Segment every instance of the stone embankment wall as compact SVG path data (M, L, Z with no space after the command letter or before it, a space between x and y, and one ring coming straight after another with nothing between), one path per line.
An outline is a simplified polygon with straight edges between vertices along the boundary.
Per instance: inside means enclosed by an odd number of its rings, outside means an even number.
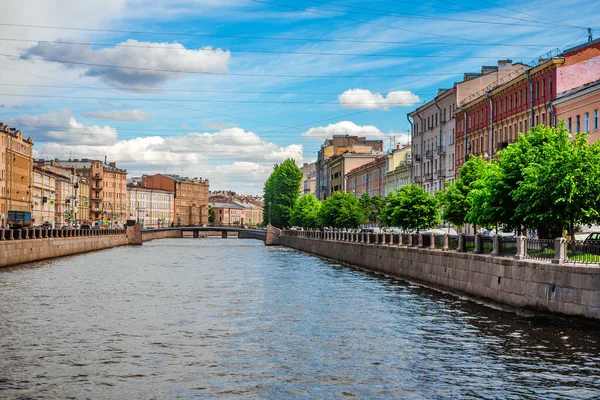
M347 264L447 290L489 300L518 308L600 320L600 267L591 265L585 266L562 264L531 260L519 260L514 258L497 256L390 245L380 245L278 235L269 230L269 242L292 248Z
M175 238L182 238L182 230L167 230L169 229L162 230L158 229L156 230L146 230L141 233L142 237L142 242L146 242L158 239Z
M129 237L126 231L120 230L108 230L104 231L94 230L28 230L0 231L0 267L4 267L54 258L110 248L129 244Z

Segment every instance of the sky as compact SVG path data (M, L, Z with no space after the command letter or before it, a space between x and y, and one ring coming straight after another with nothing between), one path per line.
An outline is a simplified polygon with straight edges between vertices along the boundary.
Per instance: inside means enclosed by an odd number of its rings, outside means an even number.
M21 130L26 137L33 137L35 158L105 158L128 170L129 177L162 172L209 179L211 190L233 190L239 193L260 194L273 165L291 157L299 164L313 162L323 141L334 134L350 134L383 139L386 146L409 142L407 112L432 99L440 88L449 88L467 72L479 72L482 65L497 65L498 59L529 62L556 48L562 50L587 41L587 27L600 36L600 9L593 1L492 1L302 0L23 0L16 2L0 2L0 122Z

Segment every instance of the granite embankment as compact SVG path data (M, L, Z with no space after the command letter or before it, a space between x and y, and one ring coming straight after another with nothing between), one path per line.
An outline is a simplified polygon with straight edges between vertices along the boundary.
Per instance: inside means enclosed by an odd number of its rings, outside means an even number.
M43 230L8 230L0 231L0 267L9 266L65 256L100 250L129 244L133 229L126 230L61 230L57 229Z
M319 238L295 237L275 230L269 232L268 244L278 244L354 266L461 294L467 295L518 308L600 320L600 267L593 265L556 264L546 261L522 260L511 257L503 257L486 254L479 254L404 246L396 244L385 244L361 243Z

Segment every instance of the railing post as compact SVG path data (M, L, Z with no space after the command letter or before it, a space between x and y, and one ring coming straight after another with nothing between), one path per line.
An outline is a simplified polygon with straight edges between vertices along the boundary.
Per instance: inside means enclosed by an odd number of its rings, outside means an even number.
M567 240L561 237L555 239L555 256L552 260L553 265L554 264L561 264L567 261Z
M408 247L412 247L413 245L413 235L409 233L408 234Z
M430 249L435 249L436 245L435 247L435 234L433 233L429 234L431 235L430 238L431 236L430 243Z
M418 247L423 247L423 235L424 234L420 233L418 235Z
M527 238L524 236L518 236L516 242L517 248L517 252L514 258L520 260L525 258L527 254L527 246L526 248L527 243L526 242Z
M382 233L381 236L382 238L381 245L386 245L387 243L387 235L386 233Z
M381 235L377 234L373 234L375 235L375 239L374 243L375 245L379 245L379 236Z
M478 254L482 253L482 247L481 234L477 233L475 236L474 241L474 248L473 252L474 254Z
M458 236L458 241L457 252L464 252L465 250L465 234L463 233L459 233Z
M364 231L361 231L360 235L360 239L359 241L360 243L364 243L365 241L365 235Z
M493 249L491 253L492 256L498 256L500 253L500 236L496 234L492 237L493 245Z
M443 245L442 250L444 251L448 251L449 249L449 237L448 233L444 233L443 238Z

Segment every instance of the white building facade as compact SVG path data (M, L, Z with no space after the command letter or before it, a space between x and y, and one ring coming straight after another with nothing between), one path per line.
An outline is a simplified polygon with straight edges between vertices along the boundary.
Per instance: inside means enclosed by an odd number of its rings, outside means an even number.
M174 206L174 192L172 192L156 189L150 189L133 184L127 186L127 192L129 211L129 219L134 220L146 227L169 227L173 224Z

